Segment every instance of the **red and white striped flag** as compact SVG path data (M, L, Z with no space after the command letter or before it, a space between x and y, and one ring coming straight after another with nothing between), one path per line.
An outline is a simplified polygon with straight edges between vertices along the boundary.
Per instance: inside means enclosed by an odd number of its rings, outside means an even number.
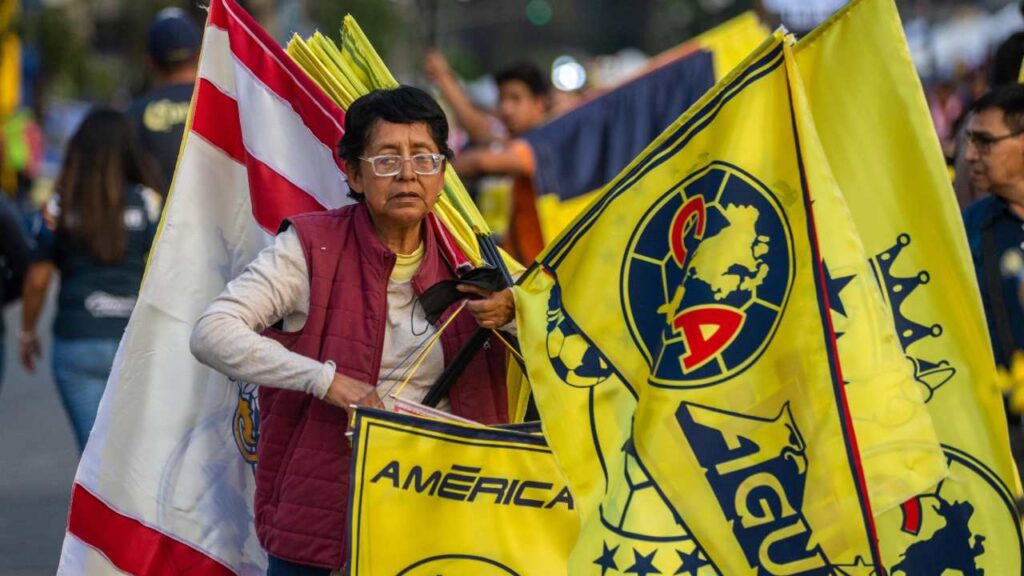
M164 218L138 302L121 345L91 436L77 472L59 573L64 575L128 573L152 575L263 574L267 560L255 537L252 519L253 469L258 431L254 390L199 364L188 351L191 328L204 308L271 240L282 218L298 213L336 207L348 202L346 181L334 149L343 131L343 112L326 97L274 41L232 0L211 0L190 119Z

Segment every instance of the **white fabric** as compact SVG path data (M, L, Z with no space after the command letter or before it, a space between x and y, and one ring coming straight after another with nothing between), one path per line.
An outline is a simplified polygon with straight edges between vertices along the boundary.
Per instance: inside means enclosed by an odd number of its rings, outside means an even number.
M242 416L251 417L258 411L251 388L197 362L189 350L189 336L202 311L274 238L260 227L253 215L247 167L190 129L186 133L168 202L136 306L118 352L92 432L74 480L114 512L196 550L242 576L264 575L267 559L256 538L253 524L254 442L238 433ZM342 114L297 108L271 94L248 94L237 108L246 151L266 150L264 142L276 141L292 151L280 158L261 156L277 174L295 174L296 168L284 165L300 156L318 164L303 163L301 170L310 170L309 180L296 177L292 182L300 186L325 180L324 174L338 174L336 162L323 151L336 143L341 131L321 141L306 126L334 126ZM247 91L267 91L268 82L257 82L233 54L228 33L207 26L198 74L223 93L238 98L243 82ZM111 574L113 570L95 560L105 555L70 532L65 539L58 575ZM293 82L295 66L277 45L264 44L264 56L278 63L265 73L279 83ZM347 204L345 182L340 176L328 187L304 191L328 209ZM228 28L240 27L253 37L236 4L213 0L210 9L227 12ZM261 188L252 194L272 193Z

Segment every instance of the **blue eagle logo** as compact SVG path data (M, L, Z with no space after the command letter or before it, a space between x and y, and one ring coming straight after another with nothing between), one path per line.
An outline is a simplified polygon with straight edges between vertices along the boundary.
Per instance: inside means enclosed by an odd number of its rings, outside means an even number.
M792 235L786 217L773 193L743 170L717 161L691 175L664 195L645 216L632 236L623 266L623 305L634 339L651 366L651 385L671 387L696 387L715 384L746 369L767 346L773 336L792 287L794 274Z

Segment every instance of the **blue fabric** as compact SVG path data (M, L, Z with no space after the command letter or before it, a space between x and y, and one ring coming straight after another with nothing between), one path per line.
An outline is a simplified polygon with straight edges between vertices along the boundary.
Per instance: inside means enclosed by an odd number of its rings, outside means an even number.
M84 448L86 441L95 421L97 411L117 349L119 341L115 339L69 339L53 338L53 372L58 391L65 409L71 421L76 440L80 451Z
M595 190L607 183L632 161L659 135L715 84L715 76L712 55L705 51L699 51L670 63L589 102L559 118L523 135L534 151L536 160L535 189L538 195L555 194L563 201Z
M323 568L290 562L273 556L268 556L268 567L267 576L330 576L331 570Z
M993 309L984 267L982 229L988 222L994 222L994 243L996 251L995 262L1000 263L1024 256L1024 221L1011 212L1006 202L996 196L988 196L973 203L965 209L963 217L971 253L981 293L996 362L1003 366L1008 366L1009 359L1000 345L996 331L995 316L1001 313ZM1004 301L1007 307L1008 323L1016 349L1024 349L1024 312L1018 292L1020 278L1002 269L1000 275Z

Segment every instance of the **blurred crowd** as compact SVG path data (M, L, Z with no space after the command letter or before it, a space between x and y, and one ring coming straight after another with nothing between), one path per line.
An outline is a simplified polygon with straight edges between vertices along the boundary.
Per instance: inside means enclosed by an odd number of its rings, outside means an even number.
M41 166L46 158L40 129L29 111L22 109L11 116L2 135L3 178L0 211L0 298L5 305L20 299L22 303L17 332L18 358L24 371L35 372L43 352L40 330L51 331L50 367L61 400L72 427L79 450L85 447L118 345L136 301L147 258L174 169L196 79L202 31L181 9L169 8L159 13L148 31L147 51L151 86L122 111L103 105L87 107L60 153L60 167L51 183L44 182ZM48 291L55 285L59 286L53 326L39 326ZM4 355L0 354L0 381L2 385ZM0 337L5 328L0 316Z

